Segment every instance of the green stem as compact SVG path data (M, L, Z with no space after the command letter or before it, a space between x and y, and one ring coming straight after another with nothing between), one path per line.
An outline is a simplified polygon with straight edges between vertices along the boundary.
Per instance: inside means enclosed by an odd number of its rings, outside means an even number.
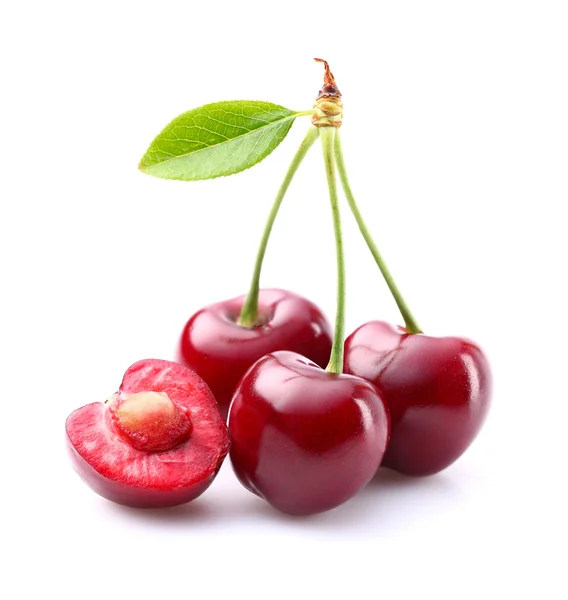
M308 132L297 151L290 165L283 181L279 189L269 214L259 246L249 292L240 314L238 324L244 327L256 327L258 316L258 307L259 285L261 271L266 249L273 225L286 192L298 168L308 151L315 141L319 134L317 127L310 125Z
M407 305L390 272L375 243L374 242L359 210L352 192L348 179L343 156L339 132L337 132L335 143L335 156L338 172L348 203L363 236L371 253L385 280L405 322L406 328L409 333L422 333L422 331Z
M334 336L330 360L326 370L332 373L342 373L343 369L344 337L345 302L345 271L342 232L338 198L334 152L334 144L337 137L337 128L332 126L322 126L320 130L320 134L330 198L336 246L337 272L337 303Z

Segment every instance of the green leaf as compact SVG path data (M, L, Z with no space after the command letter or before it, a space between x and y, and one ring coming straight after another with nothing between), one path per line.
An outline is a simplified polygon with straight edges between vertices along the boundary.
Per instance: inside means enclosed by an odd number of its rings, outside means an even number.
M189 180L200 180L235 174L253 166L265 158L283 141L296 117L302 114L268 102L256 101L225 101L205 105L182 114L169 123L151 144L139 165L140 170L154 176L168 179Z

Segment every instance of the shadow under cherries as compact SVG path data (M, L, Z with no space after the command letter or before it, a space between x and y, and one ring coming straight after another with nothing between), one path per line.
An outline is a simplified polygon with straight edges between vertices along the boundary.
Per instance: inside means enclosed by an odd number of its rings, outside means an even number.
M295 530L302 534L313 532L325 537L334 536L362 538L374 537L389 530L414 527L427 522L446 507L457 506L462 495L457 479L443 473L427 477L412 477L403 475L383 467L366 487L346 503L330 511L310 516L295 516L281 513L259 497L240 489L232 493L204 495L190 503L174 507L157 509L140 509L123 506L101 499L106 505L106 510L121 514L121 516L149 526L198 529L221 526L239 529L246 522L257 527L263 523L277 528L281 526L289 532Z

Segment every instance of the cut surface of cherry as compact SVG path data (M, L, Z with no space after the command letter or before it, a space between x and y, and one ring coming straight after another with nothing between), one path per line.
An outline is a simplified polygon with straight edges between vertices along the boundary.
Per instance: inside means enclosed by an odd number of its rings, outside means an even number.
M380 321L363 324L346 339L344 367L346 372L362 377L376 385L390 409L391 421L391 437L382 465L408 475L430 475L443 470L461 456L477 435L486 417L490 404L492 383L489 364L482 350L472 341L456 337L434 337L421 334L408 334L405 330Z
M389 414L376 388L362 378L328 372L296 353L281 351L262 357L244 376L235 393L229 417L229 428L232 437L231 460L236 475L245 487L266 500L274 507L289 514L306 515L330 510L348 500L367 484L379 467L389 437Z
M178 359L201 376L210 387L226 418L233 393L239 381L249 367L264 355L279 350L296 351L323 367L327 365L331 349L331 328L326 318L316 305L299 295L280 289L262 289L259 294L258 311L259 317L257 327L243 327L237 323L246 295L207 306L191 317L185 326L180 339Z
M89 404L72 412L66 422L67 439L75 469L86 483L96 492L109 500L129 506L147 508L172 506L189 502L201 494L213 481L229 449L228 431L211 391L202 379L186 367L169 361L153 359L146 359L133 364L126 372L119 390L104 403L98 402Z

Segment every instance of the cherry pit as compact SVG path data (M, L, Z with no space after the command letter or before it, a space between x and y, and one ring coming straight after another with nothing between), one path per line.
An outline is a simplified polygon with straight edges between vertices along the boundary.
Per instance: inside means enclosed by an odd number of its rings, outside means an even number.
M176 360L143 359L128 368L117 391L104 402L94 402L72 412L66 422L67 443L75 470L96 493L113 502L137 508L161 508L190 502L207 491L228 454L235 474L243 486L281 512L296 515L309 515L331 510L350 500L384 467L411 476L430 476L450 466L468 449L482 427L491 403L491 370L482 349L469 338L436 337L423 333L399 290L360 213L347 175L340 135L343 112L342 96L326 61L317 59L325 68L324 84L311 111L293 111L273 103L256 101L226 101L206 105L179 115L155 138L140 162L140 170L156 177L189 181L232 175L258 164L280 144L298 117L309 116L312 122L281 183L263 229L248 294L211 303L191 316L179 333ZM288 187L309 149L320 139L334 227L337 270L336 314L333 328L315 303L292 291L260 288L261 271L272 228ZM376 320L362 324L346 338L344 329L346 287L342 228L339 204L338 180L357 225L402 316L404 327Z

